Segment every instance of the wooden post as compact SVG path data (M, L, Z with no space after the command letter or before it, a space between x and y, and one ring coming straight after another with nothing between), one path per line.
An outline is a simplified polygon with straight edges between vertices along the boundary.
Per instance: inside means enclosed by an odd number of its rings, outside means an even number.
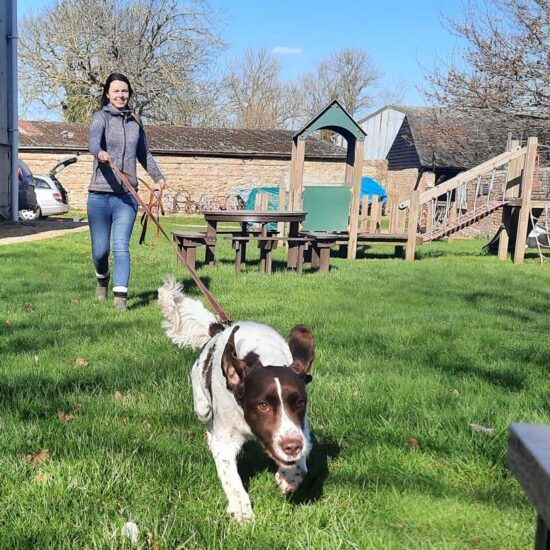
M283 174L280 179L279 190L279 195L278 210L282 211L286 211L286 183ZM284 222L278 222L278 232L280 236L284 236L285 232L285 226Z
M408 236L405 259L408 261L413 261L415 257L415 253L417 233L417 229L420 207L420 190L415 190L412 194L410 201L408 221Z
M359 204L363 164L364 152L364 141L355 140L355 146L353 156L353 180L352 199L350 209L348 251L348 259L356 259L358 225L359 211ZM348 141L348 165L350 158L350 150L353 144Z
M435 201L431 200L428 202L427 209L427 213L426 234L430 235L433 230L433 226L434 206L434 202Z
M373 195L371 204L370 215L370 233L379 233L380 206L379 199L378 195Z
M399 206L404 199L406 193L401 193L398 202L395 206L396 221L395 226L395 233L404 233L405 231L406 213L406 209L400 209Z
M536 137L530 137L528 140L524 166L521 184L520 197L521 201L515 247L514 256L514 264L521 264L524 260L527 235L527 231L530 214L531 195L535 166L538 141Z
M502 261L507 259L508 255L508 250L511 231L512 215L512 207L505 205L502 211L502 229L499 237L498 254L498 259ZM513 196L517 197L519 192L519 185L509 185L519 177L521 169L521 162L523 159L519 158L512 161L508 164L508 170L503 199L505 199ZM509 141L509 149L511 150L519 145L519 140ZM510 190L507 189L511 186Z
M292 210L301 210L302 206L303 176L305 149L305 140L301 139L294 141L293 139L292 150L292 154L290 176L290 187L289 208Z
M360 227L363 232L364 231L368 229L368 200L369 200L367 195L365 195L361 200L361 204Z
M451 226L455 224L457 219L457 209L456 192L457 192L455 189L455 197L450 203L449 221L449 225ZM448 244L452 244L452 243L454 239L454 234L450 234L447 239Z
M396 204L391 204L390 209L390 216L389 233L392 234L397 233L397 225L399 208L398 207L398 203L394 203Z

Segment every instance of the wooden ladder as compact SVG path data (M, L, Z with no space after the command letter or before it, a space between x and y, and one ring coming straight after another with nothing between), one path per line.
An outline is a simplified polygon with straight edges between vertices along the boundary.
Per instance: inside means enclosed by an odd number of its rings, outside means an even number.
M507 201L493 201L470 212L465 215L458 218L456 222L427 233L422 236L422 242L428 242L440 239L457 232L466 227L484 218L496 210L509 203Z

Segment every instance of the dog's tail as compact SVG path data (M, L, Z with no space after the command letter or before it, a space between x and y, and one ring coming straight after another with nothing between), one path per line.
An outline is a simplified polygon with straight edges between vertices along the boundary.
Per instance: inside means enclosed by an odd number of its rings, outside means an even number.
M176 344L181 347L201 348L208 342L215 333L220 331L221 327L212 313L207 310L201 302L185 296L182 289L182 285L173 278L169 278L158 290L158 303L165 319L162 324L168 337Z

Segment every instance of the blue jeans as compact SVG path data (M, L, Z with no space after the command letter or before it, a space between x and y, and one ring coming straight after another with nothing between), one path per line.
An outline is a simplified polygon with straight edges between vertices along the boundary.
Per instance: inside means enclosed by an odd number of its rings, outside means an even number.
M95 269L97 275L106 275L109 271L109 255L112 241L112 246L114 262L114 276L113 285L116 290L127 290L130 274L130 258L129 245L133 227L138 208L137 202L131 194L89 193L87 206L87 210L92 244L92 257Z

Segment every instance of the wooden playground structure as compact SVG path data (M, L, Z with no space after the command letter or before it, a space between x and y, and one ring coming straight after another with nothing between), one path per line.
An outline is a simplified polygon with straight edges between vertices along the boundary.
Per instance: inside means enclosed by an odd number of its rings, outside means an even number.
M393 245L396 255L410 261L415 260L416 246L445 238L451 241L458 232L464 231L501 212L498 245L498 258L504 261L512 250L514 264L523 263L529 227L534 226L542 215L550 220L550 184L544 196L533 196L533 182L539 166L538 139L530 136L525 147L510 139L505 152L432 188L415 190L397 204L390 205L390 214L382 221L382 205L377 195L360 197L364 150L365 132L335 99L293 136L288 196L285 182L281 180L278 197L277 213L299 213L304 215L301 231L289 235L285 233L285 224L279 221L277 232L264 226L260 235L232 233L233 245L237 252L250 241L255 240L270 264L271 252L280 240L286 246L299 244L300 255L307 251L313 267L325 271L329 270L331 247L340 246L340 256L355 260L358 246L378 244ZM306 138L318 130L330 130L342 136L347 142L344 184L304 186L303 177ZM180 232L174 235L181 247L194 256L197 246L213 247L211 236L204 233L191 234ZM267 195L260 192L256 197L255 210L242 213L264 212L270 210ZM303 256L297 263L294 252L289 257L288 267L302 266ZM545 173L550 181L550 169ZM237 254L236 266L240 267Z
M507 151L431 189L424 191L414 191L409 199L400 203L399 207L404 213L401 218L402 227L406 224L408 236L406 252L406 259L414 260L416 244L429 242L446 237L451 239L454 234L482 220L498 210L502 210L501 225L498 248L498 258L503 261L507 258L509 250L513 249L513 260L515 264L523 263L529 224L535 223L550 203L550 199L545 197L532 198L534 176L536 168L538 141L536 137L532 137L527 140L527 145L522 148L516 140L510 143Z
M406 260L414 260L417 245L445 238L451 241L458 232L478 223L498 211L502 212L499 234L498 254L499 260L506 260L511 249L515 264L523 263L529 226L534 225L543 213L548 214L550 207L550 191L543 196L533 197L533 182L537 167L538 141L536 137L529 138L525 146L510 140L505 152L430 189L412 191L409 197L393 206L386 223L382 224L382 205L376 196L359 199L365 134L338 102L333 101L293 137L289 208L309 210L302 201L308 188L303 185L303 171L305 140L314 130L329 129L343 136L347 142L345 183L351 194L346 231L326 229L304 232L313 241L322 238L325 245L340 245L348 259L355 259L357 247L363 244L387 244L395 246L395 255L404 255ZM282 186L279 208L286 203Z

